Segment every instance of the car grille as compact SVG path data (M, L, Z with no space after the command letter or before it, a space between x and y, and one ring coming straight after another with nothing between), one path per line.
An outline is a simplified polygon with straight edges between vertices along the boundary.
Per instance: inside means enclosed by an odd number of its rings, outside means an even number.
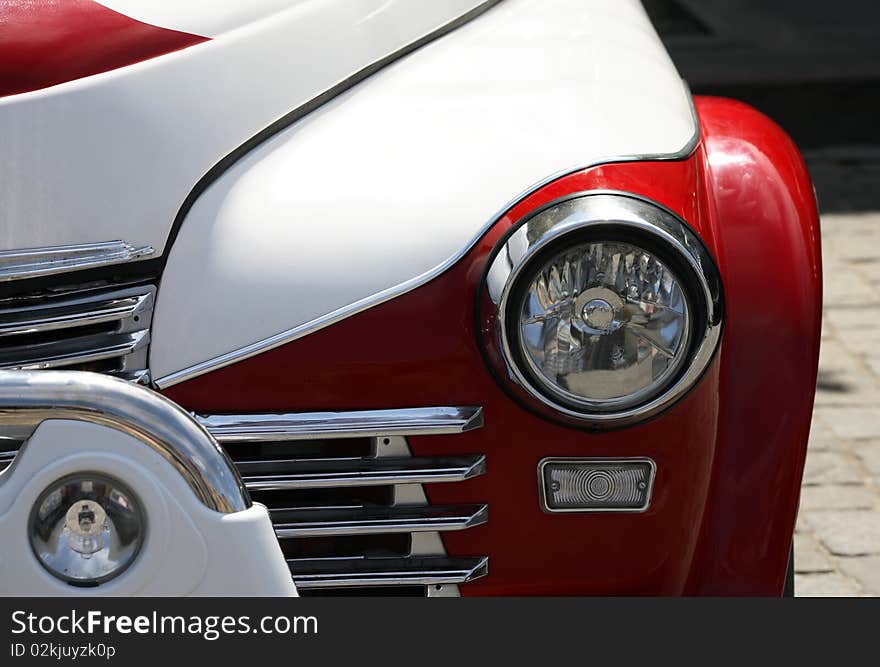
M483 474L487 468L484 455L412 458L406 436L459 433L483 426L480 408L418 408L414 409L329 413L198 416L199 420L223 446L236 465L254 500L268 507L279 542L299 591L304 595L360 594L445 596L458 594L458 587L487 573L487 558L481 557L447 558L439 533L467 529L484 523L488 517L487 505L429 506L423 484L461 482Z
M0 369L36 370L41 369L64 369L97 371L130 380L147 381L147 356L156 287L150 285L119 289L95 289L81 288L41 294L37 297L10 299L0 303Z
M373 594L446 596L459 594L458 586L487 574L487 557L447 557L440 535L444 531L465 530L488 521L486 505L430 506L422 485L461 482L486 473L484 455L412 457L406 437L462 433L482 426L482 409L437 407L394 410L280 414L196 416L232 457L253 499L267 506L281 547L293 577L303 595ZM149 385L148 348L156 287L148 283L113 287L102 281L48 288L33 293L0 299L0 369L38 370L47 369L90 370ZM0 434L0 472L10 464L36 425L24 422L19 426L6 426Z

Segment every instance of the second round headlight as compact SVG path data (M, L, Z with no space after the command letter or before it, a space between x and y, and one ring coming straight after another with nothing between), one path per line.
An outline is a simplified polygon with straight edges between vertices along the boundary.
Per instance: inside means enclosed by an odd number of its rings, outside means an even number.
M96 586L120 575L134 563L143 545L146 533L146 515L137 496L120 481L99 473L83 473L59 479L42 493L31 513L30 526L30 539L33 552L43 567L58 579L75 586Z

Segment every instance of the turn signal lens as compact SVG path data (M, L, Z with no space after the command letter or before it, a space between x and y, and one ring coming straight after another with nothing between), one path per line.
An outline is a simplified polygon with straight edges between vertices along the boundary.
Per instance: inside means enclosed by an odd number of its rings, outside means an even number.
M646 510L650 503L655 467L651 459L545 459L538 465L543 509L548 512L604 511L639 512Z
M119 481L98 474L82 474L61 479L44 491L32 511L30 523L30 538L33 551L40 562L51 574L68 583L80 586L95 586L118 576L134 562L144 541L146 529L145 516L136 497Z

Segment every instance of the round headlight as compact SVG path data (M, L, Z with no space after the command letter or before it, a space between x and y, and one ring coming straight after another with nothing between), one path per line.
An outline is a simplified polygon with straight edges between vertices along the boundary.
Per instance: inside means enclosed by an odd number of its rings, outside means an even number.
M593 424L630 423L657 413L693 385L712 357L720 332L722 304L720 280L713 260L699 238L674 214L649 202L621 194L583 194L544 208L515 226L497 249L487 271L481 319L490 359L497 361L498 370L516 385L517 392L541 403L542 411Z
M143 544L146 527L145 516L137 498L124 484L107 476L95 474L80 474L58 480L43 492L37 501L30 518L30 541L37 559L51 574L72 585L95 586L118 576L134 562Z
M655 255L630 243L595 241L567 247L555 253L524 280L511 308L516 344L530 375L548 392L564 402L590 410L605 411L628 408L643 402L663 389L686 359L690 334L690 307L679 277Z

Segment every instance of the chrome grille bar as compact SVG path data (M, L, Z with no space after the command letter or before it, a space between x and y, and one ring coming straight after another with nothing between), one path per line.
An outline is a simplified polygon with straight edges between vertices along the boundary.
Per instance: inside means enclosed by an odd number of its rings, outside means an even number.
M13 461L19 452L16 450L14 451L0 451L0 472L6 469Z
M266 505L297 587L318 590L382 587L383 594L398 594L400 587L428 586L427 595L457 595L459 585L486 574L487 558L447 558L441 533L468 529L487 522L488 506L479 504L431 506L422 485L466 481L487 473L486 457L480 454L412 457L407 436L461 434L484 425L481 407L423 407L401 409L297 413L204 415L195 417L228 451L253 499Z
M280 441L334 438L369 437L399 435L424 435L457 434L481 427L483 423L482 409L478 407L430 407L389 410L243 415L222 415L196 416L202 424L221 443Z
M3 319L0 323L0 336L6 336L38 333L111 322L134 316L140 311L152 306L152 292L123 298L111 298L88 303L68 303L55 307L7 309L2 312Z
M287 560L298 589L351 587L396 586L462 584L486 575L488 571L488 559L484 557L465 558L423 557L419 558L381 558L371 559L359 558L299 560Z
M44 343L5 347L0 350L0 368L23 370L41 370L88 363L108 359L126 356L146 345L149 341L149 330L111 335L97 334Z
M59 291L46 290L31 295L7 298L0 305L0 369L31 370L59 369L96 371L130 380L144 381L147 377L147 358L156 287L149 285L114 288L86 283L69 286Z
M286 538L338 536L461 530L473 527L486 522L488 518L488 509L486 505L464 505L456 506L334 508L284 509L270 511L277 537Z
M461 457L411 458L400 457L373 459L338 459L241 461L235 462L249 490L275 490L367 486L395 484L413 484L463 481L484 474L486 470L485 455Z
M117 239L117 241L0 251L0 282L25 279L95 268L128 262L155 254L154 248L145 245L138 247Z

